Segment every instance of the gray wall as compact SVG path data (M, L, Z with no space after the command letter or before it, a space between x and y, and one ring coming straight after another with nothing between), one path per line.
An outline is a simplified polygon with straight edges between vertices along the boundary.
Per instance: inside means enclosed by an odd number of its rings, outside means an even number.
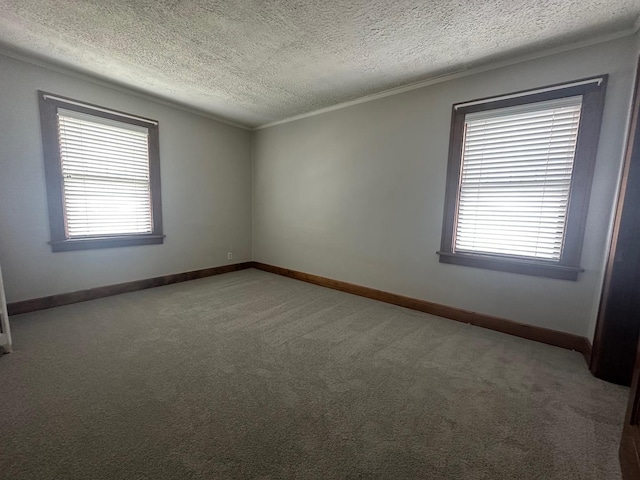
M257 261L329 277L460 308L581 335L591 335L597 307L611 217L619 174L635 64L635 37L625 38L481 73L257 131L253 140L253 258ZM610 77L582 260L585 271L577 282L550 279L440 264L436 253L440 244L451 112L453 103L566 81L609 72Z
M251 171L250 132L223 124L207 118L0 55L0 258L9 302L82 289L250 260L251 256ZM49 228L38 109L36 92L39 89L159 120L163 212L165 243L161 245L52 253L48 244ZM233 252L233 260L227 260L227 252Z

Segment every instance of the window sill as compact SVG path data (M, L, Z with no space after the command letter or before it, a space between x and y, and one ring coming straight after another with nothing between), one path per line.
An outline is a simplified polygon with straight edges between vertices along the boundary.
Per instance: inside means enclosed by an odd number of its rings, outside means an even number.
M440 263L445 263L499 271L567 280L576 281L579 273L584 271L584 268L552 264L521 259L509 258L486 255L480 255L446 252L438 251L439 259Z
M80 238L51 241L49 242L53 252L109 248L156 244L162 244L165 237L164 235L149 234L151 235L128 235L116 236L94 237Z

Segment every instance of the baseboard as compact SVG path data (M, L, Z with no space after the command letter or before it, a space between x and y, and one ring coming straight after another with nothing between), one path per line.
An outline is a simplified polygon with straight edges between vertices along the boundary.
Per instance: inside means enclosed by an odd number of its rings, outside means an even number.
M592 345L588 338L584 337L583 338L584 343L582 351L580 350L584 357L588 367L590 368L591 364L592 356Z
M253 266L253 261L221 266L145 279L77 291L15 302L7 303L7 309L10 316L86 301L165 285L203 278L250 268Z
M580 352L587 358L590 357L590 344L587 338L576 335L545 328L520 323L510 320L469 311L427 301L404 296L350 283L253 261L253 268L345 292L369 298L438 316L524 338Z

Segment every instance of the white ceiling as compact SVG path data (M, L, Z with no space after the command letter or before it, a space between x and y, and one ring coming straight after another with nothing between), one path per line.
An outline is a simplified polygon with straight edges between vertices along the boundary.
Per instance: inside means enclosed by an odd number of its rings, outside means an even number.
M249 126L257 126L344 102L377 92L486 63L630 29L640 14L640 0L290 0L0 0L0 45L85 72Z

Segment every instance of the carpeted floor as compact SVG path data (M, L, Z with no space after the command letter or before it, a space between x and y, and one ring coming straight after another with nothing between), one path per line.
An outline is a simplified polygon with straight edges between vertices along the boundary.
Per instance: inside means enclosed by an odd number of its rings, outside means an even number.
M220 479L233 478L286 479L598 479L620 479L617 450L628 390L591 377L580 354L253 270L248 270L29 314L11 318L16 352L0 358L0 473L7 479Z

